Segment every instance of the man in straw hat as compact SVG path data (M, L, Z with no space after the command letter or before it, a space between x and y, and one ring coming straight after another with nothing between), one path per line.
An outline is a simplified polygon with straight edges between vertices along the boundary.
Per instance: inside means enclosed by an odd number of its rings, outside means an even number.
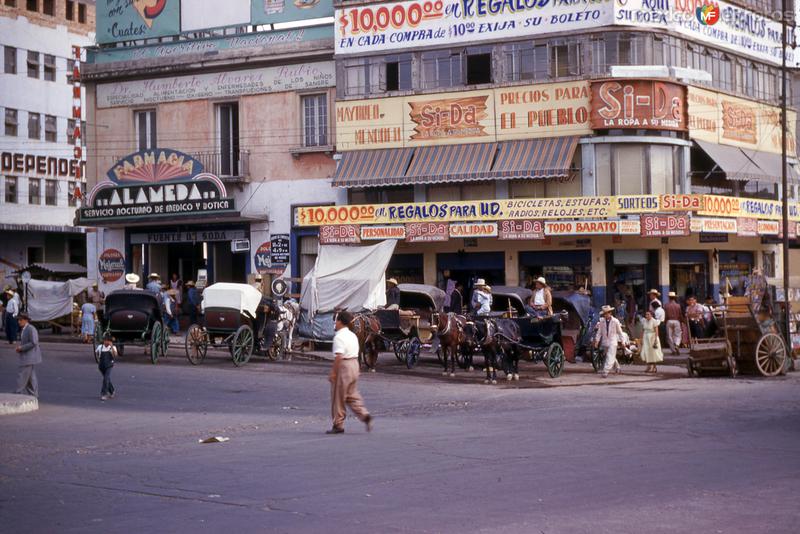
M146 289L149 291L157 294L161 292L161 286L160 275L154 272L149 275L149 281L146 286Z
M648 293L648 307L652 313L656 309L654 305L656 303L662 305L661 300L660 302L659 298L662 294L656 289L651 289Z
M531 314L537 317L546 317L552 315L552 293L544 277L539 277L534 282L534 289L528 303Z
M142 289L137 286L141 278L137 274L133 273L129 273L125 275L125 282L124 289Z
M669 302L665 305L664 309L666 321L667 335L667 339L670 347L673 354L678 355L682 339L682 325L684 321L684 315L681 307L677 300L677 294L673 291L668 292Z
M618 345L624 339L624 335L620 321L613 316L614 308L608 305L604 305L601 309L601 318L598 323L594 343L594 347L603 350L605 354L605 364L601 372L604 379L607 378L609 372L613 370L620 374L620 367L616 357Z
M489 315L491 311L492 299L491 293L488 286L483 278L478 278L474 285L474 289L471 300L471 311L479 316Z
M398 309L400 304L401 293L398 287L398 282L394 277L387 279L386 304L386 309Z

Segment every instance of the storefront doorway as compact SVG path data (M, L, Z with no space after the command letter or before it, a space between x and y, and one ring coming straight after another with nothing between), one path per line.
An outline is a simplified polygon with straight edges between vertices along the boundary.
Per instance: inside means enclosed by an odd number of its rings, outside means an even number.
M754 254L751 252L737 251L719 251L719 269L720 291L724 294L727 286L731 295L738 296L744 296L746 289L746 280L752 272L754 264Z
M451 279L462 283L467 295L471 295L475 280L482 278L490 285L504 285L505 279L504 252L463 252L454 253L443 253L437 254L437 285L442 288L446 288L446 280Z
M399 283L424 283L424 273L423 268L424 258L423 254L396 254L390 259L386 274L387 279L392 277L398 280Z
M691 295L695 296L700 302L704 301L709 294L708 287L708 277L709 273L708 264L708 251L690 251L672 250L670 254L670 276L671 288L677 293L678 297L684 299Z
M625 322L630 327L636 324L636 316L641 313L647 307L647 292L653 288L658 288L658 250L612 250L606 252L607 292L608 303L625 312L617 315L624 315Z
M535 279L542 276L546 279L548 284L553 290L560 291L576 290L585 287L590 291L592 286L591 271L591 250L568 250L564 251L524 251L519 253L520 286L531 287Z

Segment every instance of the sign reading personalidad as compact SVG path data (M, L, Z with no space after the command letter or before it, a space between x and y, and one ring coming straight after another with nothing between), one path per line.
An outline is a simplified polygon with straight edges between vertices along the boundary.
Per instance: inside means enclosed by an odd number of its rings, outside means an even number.
M224 183L215 175L205 172L202 163L186 154L173 150L155 148L134 153L117 162L107 173L108 179L100 182L92 189L79 213L80 224L114 223L120 221L135 221L167 218L171 219L235 213L234 199L228 196Z
M451 46L458 43L482 41L501 41L511 38L570 31L584 31L588 28L609 25L613 22L613 3L609 0L572 0L568 2L542 1L499 2L487 0L420 0L344 7L335 11L335 55L358 54L388 50L438 46Z
M180 0L102 0L97 2L96 13L96 39L99 44L146 39L163 36L178 35L180 31Z

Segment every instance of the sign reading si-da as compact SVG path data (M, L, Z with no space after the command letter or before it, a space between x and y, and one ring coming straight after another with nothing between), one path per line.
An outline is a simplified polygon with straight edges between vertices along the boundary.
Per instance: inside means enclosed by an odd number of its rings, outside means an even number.
M234 199L228 196L224 183L215 175L205 172L201 163L187 154L170 149L152 149L134 153L117 162L107 173L108 180L100 182L89 193L85 205L80 211L79 220L81 224L101 225L107 223L156 219L173 219L203 216L235 212Z

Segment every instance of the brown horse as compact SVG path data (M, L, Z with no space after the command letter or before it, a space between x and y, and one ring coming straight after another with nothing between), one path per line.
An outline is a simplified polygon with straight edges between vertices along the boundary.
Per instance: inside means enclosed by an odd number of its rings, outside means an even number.
M432 321L436 331L439 342L439 348L442 354L442 360L444 367L443 375L453 377L455 373L456 360L459 352L465 342L464 327L466 323L466 318L451 312L447 313L437 313L432 316Z
M377 318L372 314L359 313L354 316L353 322L349 325L351 329L357 336L359 343L359 360L362 365L371 372L375 372L375 366L377 361L380 344L381 325Z

